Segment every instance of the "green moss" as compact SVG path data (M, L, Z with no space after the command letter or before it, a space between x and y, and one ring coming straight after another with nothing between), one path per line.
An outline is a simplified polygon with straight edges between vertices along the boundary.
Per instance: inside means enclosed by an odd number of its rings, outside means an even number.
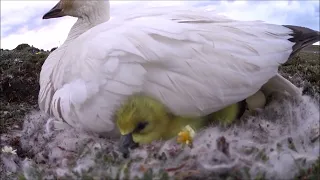
M312 166L311 168L307 169L301 169L299 173L295 178L295 180L319 180L320 178L320 155L317 160Z
M160 178L158 179L163 180L169 180L169 174L165 171L161 171L159 172L160 176L159 174Z
M260 150L256 157L257 160L263 160L261 161L265 162L269 160L269 157L266 155L265 150L265 149L261 150Z
M256 180L265 180L265 173L258 173L258 175L253 179Z
M320 55L319 53L311 53L307 51L302 51L295 56L293 57L279 68L280 73L286 78L293 82L296 86L304 87L304 93L312 96L316 96L319 95L320 91L320 65L319 61Z

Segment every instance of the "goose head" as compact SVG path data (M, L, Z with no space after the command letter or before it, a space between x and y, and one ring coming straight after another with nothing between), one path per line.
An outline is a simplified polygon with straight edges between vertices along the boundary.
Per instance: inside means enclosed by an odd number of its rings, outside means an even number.
M96 18L96 16L101 16L110 18L109 17L109 0L60 0L53 8L46 13L44 14L43 19L49 19L62 17L66 16L70 16L80 18L87 18L89 19Z

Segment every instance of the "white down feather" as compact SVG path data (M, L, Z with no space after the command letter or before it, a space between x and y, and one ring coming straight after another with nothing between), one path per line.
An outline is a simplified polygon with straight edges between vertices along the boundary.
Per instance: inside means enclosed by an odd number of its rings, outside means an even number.
M115 128L112 119L114 109L119 106L124 98L136 92L143 92L159 99L171 109L174 113L182 115L205 115L242 100L257 92L270 79L278 75L278 66L287 61L292 49L293 43L287 40L290 36L291 30L282 26L263 23L258 21L250 22L235 21L209 12L179 8L173 9L167 8L153 8L130 12L88 29L78 37L66 43L52 53L45 62L41 73L39 101L40 108L60 120L64 121L73 126L80 126L90 131L101 133L110 132Z

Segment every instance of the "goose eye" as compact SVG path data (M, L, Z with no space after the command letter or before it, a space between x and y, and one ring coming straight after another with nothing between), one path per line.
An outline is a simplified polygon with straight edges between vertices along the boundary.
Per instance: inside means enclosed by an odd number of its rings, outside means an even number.
M137 126L135 131L138 132L144 129L148 124L148 122L139 122Z

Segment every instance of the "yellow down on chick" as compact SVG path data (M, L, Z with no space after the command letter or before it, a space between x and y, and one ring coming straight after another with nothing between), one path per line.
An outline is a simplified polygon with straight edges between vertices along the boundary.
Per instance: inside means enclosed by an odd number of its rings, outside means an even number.
M193 137L190 136L190 129L196 132L200 129L208 125L212 122L217 122L223 125L228 125L241 116L245 110L246 106L245 101L233 104L217 112L215 112L205 117L193 117L179 116L172 113L167 107L157 100L149 96L138 94L129 97L119 109L115 112L116 123L119 130L123 137L127 137L128 141L135 141L131 143L147 144L157 140L168 140L174 137L178 136L178 142L187 144L191 143ZM187 126L189 127L189 131L185 131Z
M191 126L194 129L198 129L206 125L206 119L199 117L187 117L177 116L173 114L159 101L148 96L140 95L132 95L116 112L116 122L120 132L122 135L126 135L131 134L134 142L141 144L146 144L150 143L155 140L166 140L170 139L175 136L187 125Z

